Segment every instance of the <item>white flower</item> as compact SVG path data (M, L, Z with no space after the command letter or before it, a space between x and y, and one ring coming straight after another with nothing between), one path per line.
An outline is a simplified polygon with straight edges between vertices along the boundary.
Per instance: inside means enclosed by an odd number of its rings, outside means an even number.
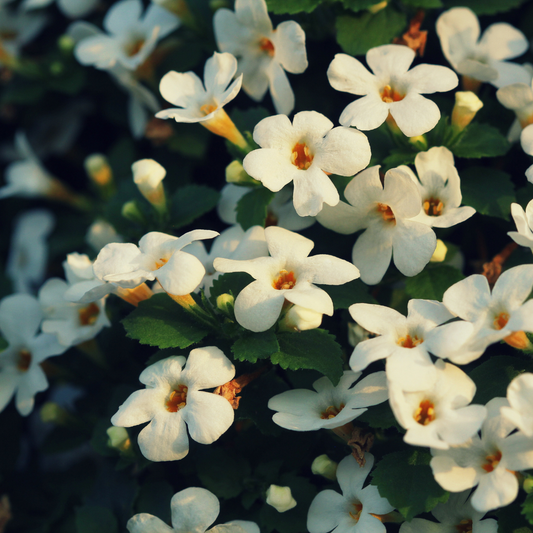
M323 314L319 312L296 305L293 305L285 315L280 325L281 330L294 332L295 331L303 331L318 328L321 324L323 318Z
M304 72L308 66L305 45L305 34L299 24L293 21L284 21L274 30L267 11L267 6L264 0L235 0L235 13L224 8L217 10L213 20L215 36L220 51L231 53L239 59L238 72L243 74L243 89L252 98L258 101L262 100L267 90L270 90L276 112L289 114L294 107L294 95L284 70L297 74Z
M469 125L479 110L483 107L483 103L475 93L471 91L457 91L455 94L455 104L452 111L451 124L461 131Z
M223 231L219 236L214 239L209 254L206 250L205 245L201 242L197 241L187 246L184 251L198 258L201 262L205 269L205 274L198 287L203 289L208 296L213 283L221 274L221 272L216 272L212 262L218 257L236 260L245 260L268 256L268 250L263 227L258 226L254 226L244 232L240 225L235 225Z
M96 35L90 36L83 39L76 45L74 53L78 61L84 65L92 65L100 69L110 69L118 63L127 69L134 70L142 64L155 49L157 42L179 27L180 23L178 18L164 9L151 3L143 17L142 13L143 7L141 0L122 0L111 6L104 19L103 26L110 35L100 32Z
M453 318L444 305L436 301L411 299L408 304L408 316L406 317L393 309L385 306L366 304L353 304L349 309L352 318L364 328L379 336L357 343L349 361L352 370L357 371L365 369L370 363L386 357L386 370L389 381L407 391L421 391L434 384L436 377L436 370L427 349L427 342L434 333L437 326Z
M266 226L276 225L292 231L299 231L311 226L315 223L315 218L309 216L305 217L301 217L297 214L292 201L292 189L288 186L275 194L273 199L267 207L267 217ZM228 224L237 224L237 215L236 210L238 201L247 193L251 190L248 187L240 186L229 183L222 188L221 195L217 208L217 212L222 221Z
M280 486L271 484L266 492L266 503L272 506L280 513L285 512L295 507L297 504L296 500L293 498L290 487L286 486Z
M366 55L366 61L374 74L370 73L359 60L345 54L337 54L326 72L330 83L335 90L365 96L348 105L341 114L339 121L343 126L353 126L362 130L373 130L380 126L390 114L401 131L408 137L421 135L433 129L440 118L440 110L435 103L420 95L453 90L458 85L458 78L450 68L434 65L422 64L408 70L415 57L415 52L405 45L383 45L369 50Z
M451 313L465 321L453 322L437 329L428 343L428 350L436 356L447 358L457 364L466 364L478 358L490 344L503 340L512 346L523 350L530 344L524 332L533 332L533 300L526 301L533 287L533 265L521 265L507 270L499 277L491 291L486 277L481 275L473 275L451 286L443 295L443 303Z
M67 348L59 344L54 336L45 333L37 334L42 320L42 312L37 299L29 295L18 294L5 297L0 303L0 333L7 342L9 347L0 352L0 412L15 394L15 405L21 415L26 416L33 410L35 393L48 389L48 382L40 364L49 357L62 354Z
M207 529L216 519L220 511L220 505L217 497L205 488L190 487L175 494L171 500L171 512L172 528L159 518L147 513L136 514L129 520L126 527L130 533L184 533L188 532L201 533L259 533L259 529L254 522L246 521L234 521Z
M481 429L481 438L476 435L464 444L453 446L446 450L432 450L433 457L430 464L437 482L446 490L453 492L460 492L477 486L471 498L471 503L474 509L481 513L507 505L515 499L518 493L519 485L515 472L533 468L533 440L518 432L511 434L516 426L500 415L500 408L509 404L505 398L494 398L487 404L488 416Z
M43 313L42 332L55 334L60 344L67 347L92 339L105 327L111 326L105 312L105 298L86 305L72 302L64 299L70 284L59 278L51 278L41 287L38 297Z
M533 374L529 373L524 373L514 378L509 385L507 391L507 398L510 406L505 406L501 408L501 414L506 418L513 423L525 434L529 437L533 437Z
M54 226L55 220L51 212L43 209L39 209L26 212L19 216L16 221L12 237L10 250L6 266L6 273L12 281L15 292L33 292L33 289L41 284L44 278L47 263L48 253L47 239Z
M479 512L474 509L468 499L470 491L450 494L446 503L439 503L431 512L434 517L439 520L439 524L423 519L415 518L410 522L404 522L400 528L400 533L453 533L457 532L486 533L497 533L498 529L498 523L492 517L481 521L485 513Z
M519 65L504 61L522 55L528 48L528 42L523 33L507 23L495 23L488 27L480 38L480 28L478 19L473 11L465 7L457 7L449 10L440 15L436 24L436 28L444 55L458 73L481 82L489 82L498 88L517 82L528 82L529 74Z
M409 392L402 390L400 386L396 384L390 386L390 405L397 420L402 427L407 430L403 440L411 445L424 446L440 449L448 449L450 445L462 443L477 433L487 414L486 408L479 405L468 405L475 395L476 387L474 383L464 372L454 365L438 360L435 365L436 373L436 380L418 392Z
M533 155L533 124L523 129L520 136L520 140L522 148L527 155ZM529 182L533 183L533 164L526 170L526 176Z
M232 406L224 397L201 390L219 386L233 379L235 372L234 366L219 348L212 346L192 350L187 360L182 356L169 357L149 366L141 373L139 380L146 385L146 389L134 392L119 408L118 412L110 419L114 426L129 427L150 422L140 433L138 439L139 446L144 456L153 461L167 461L181 459L188 454L189 446L187 431L192 439L202 444L210 444L219 438L233 424L234 414Z
M333 128L333 123L323 115L314 111L303 111L295 115L292 123L286 115L278 115L265 118L256 125L253 135L254 141L262 148L251 152L244 158L243 167L249 175L262 182L264 186L276 193L292 181L294 185L293 203L299 216L314 216L322 209L323 203L333 206L339 202L339 195L328 175L332 173L347 176L355 174L367 166L371 156L369 143L365 135L356 130L339 127Z
M464 221L470 217L476 212L474 208L468 206L460 207L462 199L459 175L455 166L452 152L445 147L434 147L425 152L418 153L415 159L415 165L419 178L406 166L398 167L406 171L417 186L422 200L422 208L419 214L411 220L424 223L431 227L448 228Z
M344 195L349 204L340 201L335 208L325 206L317 217L322 225L339 233L348 234L367 228L355 243L352 253L352 260L361 272L361 279L367 284L376 284L383 278L392 258L399 271L406 276L413 276L419 273L429 261L436 247L436 236L432 229L426 225L411 219L420 213L422 203L420 194L410 175L401 169L390 169L385 175L383 185L380 179L379 166L374 166L363 171L353 178L345 189Z
M528 247L533 251L533 200L531 200L526 207L525 211L518 203L511 203L511 213L518 231L508 232L508 234L515 242L521 246Z
M205 275L205 270L199 259L180 250L195 240L212 238L218 235L216 231L204 230L193 230L178 238L173 236L157 232L151 232L142 237L138 247L130 243L112 243L105 246L100 252L93 266L95 276L102 281L108 281L124 288L134 288L148 280L159 280L165 291L175 295L185 295L195 290Z
M243 289L235 299L235 313L237 321L245 328L256 332L265 331L276 323L285 301L331 316L333 312L333 304L328 294L312 283L339 285L346 283L358 277L358 270L348 262L329 255L307 256L315 245L311 240L282 228L273 226L265 229L265 235L271 257L260 257L246 261L242 261L220 258L215 259L214 264L215 269L221 272L247 272L256 280Z
M362 376L361 372L345 371L338 384L335 388L330 380L325 376L315 381L313 387L316 392L305 389L295 389L284 392L271 398L268 403L268 408L277 411L273 416L273 421L283 428L298 431L310 431L320 429L333 429L347 424L365 412L367 407L386 401L388 395L385 372L377 372L367 376L354 386L355 382Z
M366 462L364 466L360 467L353 456L347 456L339 464L337 470L337 479L342 491L342 495L332 490L326 490L321 492L315 497L310 506L307 519L307 527L310 533L327 533L333 530L338 532L355 533L385 533L386 528L377 515L391 513L394 509L385 498L380 497L377 486L369 485L363 488L364 482L374 463L374 458L368 451L365 455Z
M525 65L529 74L529 79L522 83L513 83L500 88L496 94L499 101L504 107L513 111L516 115L516 119L509 130L508 136L509 142L515 142L520 136L521 130L533 122L533 94L531 65Z
M166 170L159 163L152 159L142 159L132 164L133 180L141 193L149 202L157 208L164 207L166 203L164 190L162 182L166 175Z

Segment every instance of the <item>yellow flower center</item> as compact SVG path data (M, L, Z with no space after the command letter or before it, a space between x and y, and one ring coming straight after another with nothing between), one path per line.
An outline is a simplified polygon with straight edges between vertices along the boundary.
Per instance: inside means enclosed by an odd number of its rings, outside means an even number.
M413 418L414 416L415 421L421 425L426 425L436 419L434 405L430 400L424 400L420 402L419 406L415 412Z
M381 213L381 215L385 222L388 222L396 224L395 217L393 213L391 207L386 204L382 203L378 203L377 206L377 210L380 215Z
M428 216L440 216L442 213L444 205L442 201L437 198L430 198L425 200L423 204L423 208L425 212Z
M331 419L337 416L342 410L345 406L345 404L341 403L339 407L333 406L328 406L321 414L321 419L325 419L326 420Z
M291 289L295 286L296 282L294 272L282 269L279 273L278 277L273 280L272 285L276 290L284 290Z
M472 520L468 519L463 519L465 520L461 520L461 522L455 526L455 528L458 532L459 533L472 533L473 529Z
M307 170L311 166L314 156L310 151L308 147L305 143L296 143L293 148L291 156L291 163L300 169Z
M501 460L502 456L502 452L498 450L497 452L491 455L487 455L485 458L485 462L482 466L483 470L484 470L488 473L492 472L498 465Z
M27 372L31 364L32 356L30 352L24 349L23 349L19 351L17 365L17 369L21 372Z
M96 303L92 303L78 310L79 318L80 325L84 326L93 325L97 320L100 313L100 310Z
M408 334L404 337L400 337L402 338L398 339L397 344L403 347L408 348L413 348L419 345L424 342L424 339L420 338L416 335L415 334L412 338L411 335Z
M270 40L266 38L262 38L259 42L259 46L260 50L264 52L271 57L274 56L275 50L275 48L273 44Z
M171 392L169 397L165 404L167 411L172 412L176 412L185 407L187 397L188 387L184 385L178 385L178 387Z
M360 502L353 502L352 506L354 510L349 512L350 517L357 523L359 521L363 506Z
M200 107L200 111L206 115L206 116L213 112L217 109L218 106L213 104L205 104Z
M401 101L405 96L398 92L389 85L385 85L381 93L381 98L383 102L389 103Z
M494 319L493 324L493 328L497 330L500 330L504 328L508 322L510 318L510 317L509 313L505 312L500 312Z

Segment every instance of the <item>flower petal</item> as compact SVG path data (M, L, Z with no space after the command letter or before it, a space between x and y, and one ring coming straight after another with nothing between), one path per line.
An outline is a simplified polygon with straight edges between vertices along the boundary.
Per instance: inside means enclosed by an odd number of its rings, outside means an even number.
M213 345L205 347L193 349L188 356L187 363L181 375L182 379L188 383L189 388L202 389L220 386L234 378L235 374L235 368L231 362L221 350Z
M204 533L210 525L214 523L220 511L220 505L217 497L212 493L204 488L190 487L175 494L171 500L171 511L173 530L176 533Z

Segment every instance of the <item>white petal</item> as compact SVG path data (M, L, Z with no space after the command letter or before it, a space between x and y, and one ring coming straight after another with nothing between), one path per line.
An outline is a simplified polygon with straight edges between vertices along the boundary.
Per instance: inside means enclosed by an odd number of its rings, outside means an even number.
M413 276L421 272L430 259L436 247L436 236L432 229L422 224L412 221L397 221L396 230L393 235L392 247L393 251L393 259L394 263L400 272L407 276Z
M437 65L421 64L412 69L403 76L402 82L406 84L409 91L413 91L417 93L427 94L431 94L435 92L447 92L457 87L459 80L455 72L447 67Z
M391 344L390 339L381 336L376 338L366 340L357 344L350 358L349 363L351 369L355 371L363 370L371 363L380 359L386 358L390 356L394 348Z
M111 423L116 426L125 427L130 427L145 423L152 419L160 409L164 409L166 397L164 392L160 389L147 389L135 391L128 397L111 419Z
M297 74L305 71L308 65L305 44L305 33L299 24L294 21L285 21L278 25L274 34L273 41L275 49L275 57L282 67L289 72Z
M291 113L294 108L295 102L294 94L287 76L285 72L277 61L272 60L269 65L266 74L269 80L269 86L270 92L276 112L288 115Z
M515 474L508 471L502 468L496 468L494 471L481 477L478 487L475 491L470 500L473 507L480 512L484 512L504 506L514 501L518 493L519 485Z
M206 347L193 349L189 355L186 366L182 373L182 379L187 381L190 387L201 389L216 387L225 383L233 379L235 375L235 367L220 349L214 346L208 346Z
M489 306L491 299L491 293L486 277L479 275L472 275L458 282L451 286L443 295L443 304L455 315L472 322L476 321Z
M389 104L383 102L378 93L369 93L369 94L349 104L343 111L339 119L340 124L346 127L352 126L364 131L376 129L385 121L389 113Z
M124 34L130 28L135 26L138 22L141 16L143 8L142 4L140 0L123 0L116 3L108 10L103 24L105 29L108 33L119 35Z
M399 76L406 73L415 57L415 52L408 47L401 45L389 44L371 48L366 55L366 60L369 66L377 77L384 79L390 78L392 76Z
M205 269L201 262L195 257L190 254L179 251L172 255L166 264L156 271L156 276L162 287L169 293L175 295L185 295L194 291L198 286L202 280L205 273Z
M220 510L220 505L217 497L209 491L203 488L190 487L175 494L171 500L171 509L173 530L177 533L204 533L207 529L217 518Z
M393 232L385 230L378 224L374 224L367 229L358 239L352 251L352 261L359 269L361 279L367 284L372 285L378 283L383 277L389 266L392 255L392 248Z
M182 414L183 409L175 413L167 412L163 409L139 434L138 439L138 444L143 455L148 459L152 461L169 461L182 459L188 454L189 446L186 425L183 419Z
M272 191L277 192L293 180L299 169L290 162L290 152L283 153L276 149L259 149L251 152L246 156L243 162L243 166L246 172L255 179L261 181L263 185Z
M362 63L353 57L346 54L336 54L328 69L327 73L328 79L333 88L340 91L358 95L365 95L377 90L379 82L377 78L366 69Z
M175 531L159 518L147 513L139 513L129 519L126 525L129 533L172 533Z
M235 302L235 314L238 322L245 328L256 332L265 331L271 327L278 319L285 299L283 292L274 290L271 286L260 281L256 281L243 289L239 294Z
M295 173L293 181L294 185L294 192L293 201L295 209L299 216L316 216L322 209L324 203L334 206L339 202L339 195L337 190L330 178L316 165L312 164L310 168L306 170L300 170Z
M529 44L523 33L508 23L501 22L492 24L485 30L479 42L479 50L494 60L499 60L512 59L521 55L529 49Z
M390 112L402 132L409 137L421 135L433 129L440 119L440 111L437 105L432 101L416 93L408 93L406 97L401 101L390 104Z
M349 311L353 319L365 329L373 333L380 335L385 335L390 333L397 329L402 329L406 327L406 318L399 312L391 308L384 306L372 304L358 303L349 306Z

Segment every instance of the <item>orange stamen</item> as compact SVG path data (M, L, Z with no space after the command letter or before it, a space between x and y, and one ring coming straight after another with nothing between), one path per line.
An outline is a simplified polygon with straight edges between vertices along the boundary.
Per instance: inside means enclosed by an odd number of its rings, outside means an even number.
M425 213L429 216L441 216L444 206L442 201L437 198L430 198L424 201L423 206Z
M418 409L414 413L413 417L418 424L423 425L427 425L431 422L436 419L434 405L431 401L427 400L421 401Z
M381 215L386 222L390 222L396 224L395 217L393 213L391 208L387 204L379 203L377 205L377 210Z
M415 334L413 338L408 334L404 337L400 337L402 338L398 339L397 344L403 347L408 348L413 348L419 345L424 342L424 339L420 338L416 335Z
M260 50L261 50L270 56L274 56L275 50L273 43L268 39L266 38L262 38L259 42L259 46Z
M159 269L163 266L168 262L168 259L164 258L158 258L160 259L155 262L156 268L153 270L157 270Z
M215 111L218 107L217 105L211 104L205 104L200 107L200 111L206 115L206 116L210 114Z
M349 514L352 519L356 522L358 522L359 521L363 506L361 503L353 503L352 506L353 507L355 511L354 512L350 511Z
M292 164L299 168L299 169L306 170L311 166L314 156L309 149L305 143L296 143L292 150L291 159Z
M91 304L78 310L79 318L80 325L84 326L93 325L97 320L100 313L100 309L95 303L91 303Z
M141 39L137 40L126 48L126 53L128 57L132 57L139 53L139 52L142 48L144 45L145 41L144 39Z
M294 272L282 269L279 273L279 276L273 280L272 286L277 290L284 290L291 289L295 286L296 282Z
M184 385L179 385L176 389L171 392L169 397L165 404L167 411L172 412L176 412L185 407L187 397L188 387Z
M482 465L481 465L483 469L484 470L488 473L492 472L498 465L501 460L502 456L502 453L498 450L495 454L486 456L485 460L487 461Z
M403 95L392 89L390 85L385 85L381 93L381 97L383 102L389 103L401 101L404 97L406 95Z
M29 368L31 363L32 357L31 353L25 349L21 349L23 350L20 350L17 364L17 368L20 372L24 372L28 371Z
M342 410L345 406L345 404L341 403L339 407L333 406L328 406L321 414L321 419L325 419L326 420L331 419L337 416Z
M473 527L472 520L468 519L463 519L465 520L461 520L461 522L455 526L455 528L458 532L459 533L472 533L473 529Z

